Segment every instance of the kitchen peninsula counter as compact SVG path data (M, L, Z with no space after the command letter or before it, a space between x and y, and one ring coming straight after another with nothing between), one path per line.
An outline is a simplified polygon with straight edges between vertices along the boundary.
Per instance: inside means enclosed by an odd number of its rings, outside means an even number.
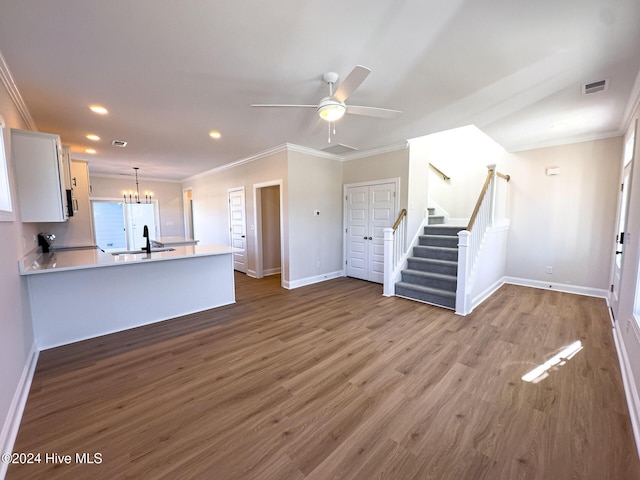
M153 249L150 254L140 253L132 253L116 255L98 248L57 251L44 254L37 252L23 258L19 263L20 275L26 275L48 273L70 270L117 266L136 263L144 263L206 256L231 254L235 251L232 247L221 245L192 245L188 246L175 246L170 248L173 250Z
M234 303L235 295L232 247L221 245L174 246L171 251L153 251L149 254L143 253L114 255L99 249L61 251L44 254L34 253L19 261L19 272L26 278L35 334L38 348L42 350L174 318Z

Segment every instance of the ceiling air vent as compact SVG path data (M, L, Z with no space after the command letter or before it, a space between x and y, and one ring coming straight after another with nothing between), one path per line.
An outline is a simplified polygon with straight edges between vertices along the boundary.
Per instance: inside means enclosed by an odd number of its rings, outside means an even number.
M608 87L608 80L603 80L595 82L583 85L582 90L583 95L586 95L606 90Z
M126 141L118 140L113 140L112 143L113 146L122 147L126 147L127 143Z
M341 155L352 152L357 151L357 148L342 144L339 143L339 144L327 147L321 150L323 151L337 155Z

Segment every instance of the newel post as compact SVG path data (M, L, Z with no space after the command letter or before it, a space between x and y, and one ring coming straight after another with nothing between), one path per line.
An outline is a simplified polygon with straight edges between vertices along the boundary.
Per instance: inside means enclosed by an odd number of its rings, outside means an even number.
M394 230L391 228L386 228L383 230L384 234L384 273L383 296L394 296L395 292L392 282L392 276L394 265Z
M470 307L468 287L470 263L470 232L466 230L458 231L458 268L457 279L456 302L456 314L464 316L469 313Z

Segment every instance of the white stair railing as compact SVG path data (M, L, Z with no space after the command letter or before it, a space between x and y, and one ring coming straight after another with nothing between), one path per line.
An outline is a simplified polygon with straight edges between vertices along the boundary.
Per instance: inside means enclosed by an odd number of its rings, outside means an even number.
M496 164L487 165L488 171L487 176L483 187L468 225L465 230L459 232L458 255L458 273L456 297L456 313L465 315L471 311L471 290L475 269L487 231L494 226L496 219L496 182L498 176L503 178L508 182L510 177L496 171ZM505 206L500 205L502 213ZM506 198L500 200L506 201Z
M392 228L388 228L384 229L384 273L383 296L393 296L395 292L394 283L394 273L397 269L398 265L400 265L405 254L406 241L407 215L407 210L403 208Z

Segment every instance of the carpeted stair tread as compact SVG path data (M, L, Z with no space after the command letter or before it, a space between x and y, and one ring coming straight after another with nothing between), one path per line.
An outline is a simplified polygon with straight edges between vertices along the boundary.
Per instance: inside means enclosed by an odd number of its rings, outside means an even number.
M402 278L395 286L395 295L455 310L457 280L458 252L458 232L464 229L464 227L445 224L431 224L424 227L424 234L420 235L418 239L419 244L413 247L413 256L408 258L408 266L401 272Z
M438 306L455 310L456 294L452 292L435 288L422 286L404 282L398 282L396 285L395 295L414 300L431 304Z
M417 245L419 246L414 246L413 255L415 257L429 258L433 258L452 261L457 260L458 256L458 248L449 247L429 246Z
M400 281L396 283L396 287L408 288L409 289L441 296L444 297L454 298L455 300L456 292L451 291L418 285Z
M408 274L422 277L427 278L431 277L446 280L457 281L457 276L445 274L431 272L423 271L412 269L406 269L402 272Z
M447 274L457 276L457 261L451 260L445 260L422 257L408 257L408 269L430 272Z
M457 268L457 261L453 260L446 260L433 258L421 257L408 257L412 260L420 263L427 264L433 264L451 266Z
M432 224L424 227L424 235L442 235L457 236L458 232L464 230L466 227L458 226L454 226L447 224L442 224L440 225L436 224Z
M447 247L456 248L458 244L458 235L440 235L426 234L419 236L419 245L428 246L442 246Z

